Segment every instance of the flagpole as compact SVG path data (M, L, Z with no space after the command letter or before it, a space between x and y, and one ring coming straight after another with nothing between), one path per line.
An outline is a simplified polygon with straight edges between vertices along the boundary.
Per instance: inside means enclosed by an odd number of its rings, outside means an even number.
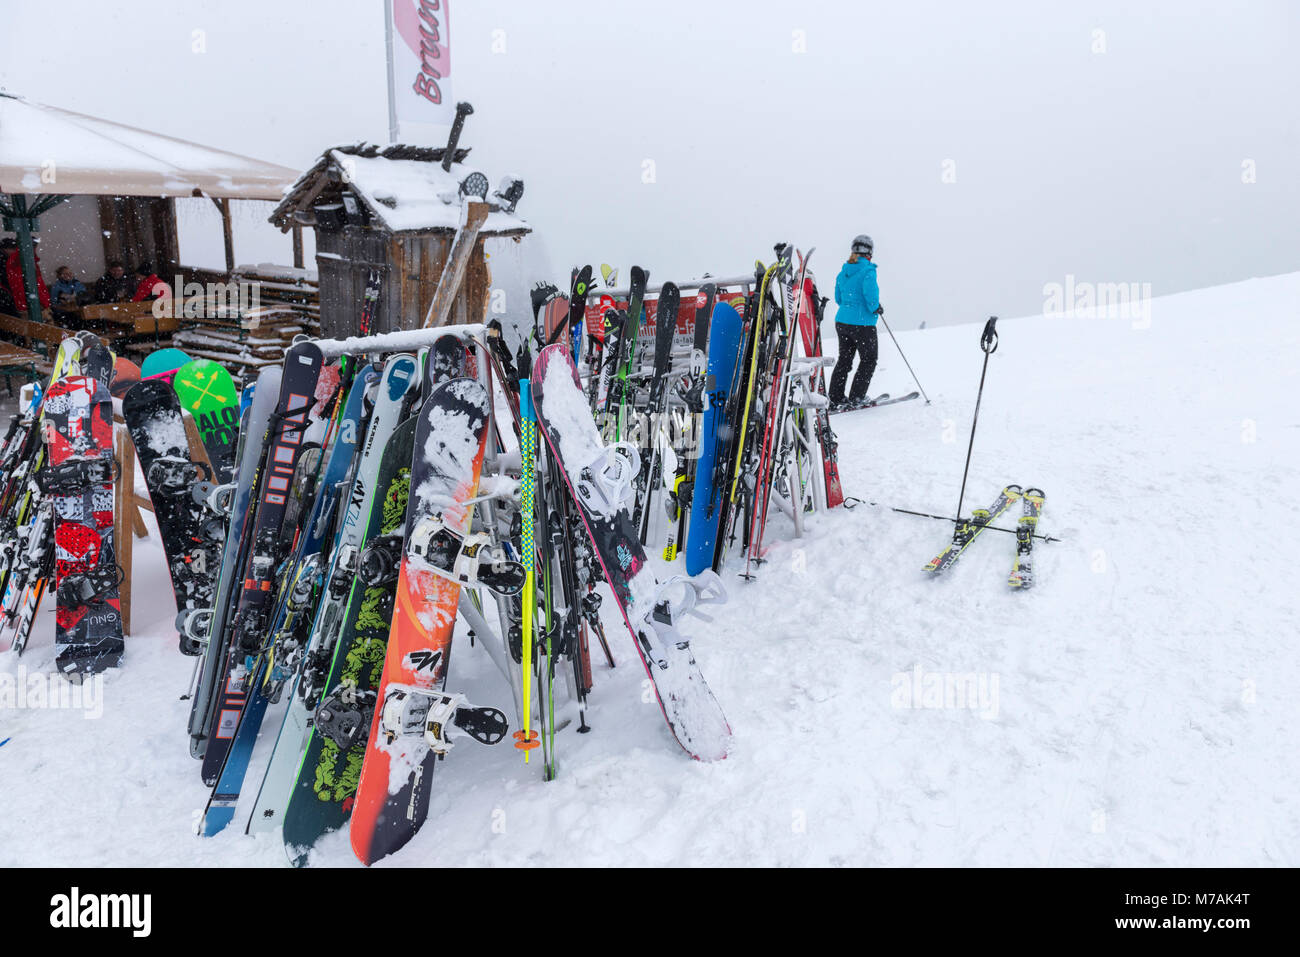
M396 143L398 134L397 115L395 95L395 72L393 38L394 26L393 0L385 0L385 37L387 64L388 107L389 121L389 140L390 144Z

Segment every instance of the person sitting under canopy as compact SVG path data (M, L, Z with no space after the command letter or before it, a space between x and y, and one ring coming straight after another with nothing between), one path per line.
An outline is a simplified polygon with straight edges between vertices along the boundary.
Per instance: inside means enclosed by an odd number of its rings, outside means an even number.
M62 264L56 271L56 280L50 290L52 302L51 310L56 321L68 321L76 318L77 312L73 307L84 305L89 299L89 294L84 284L76 278L70 266Z
M96 303L107 303L122 302L130 300L134 287L131 279L126 273L123 263L117 260L113 260L108 263L104 275L96 282L94 299Z
M154 272L150 263L145 260L137 266L135 272L135 289L131 299L132 303L156 299L167 295L169 290L166 284L162 282Z

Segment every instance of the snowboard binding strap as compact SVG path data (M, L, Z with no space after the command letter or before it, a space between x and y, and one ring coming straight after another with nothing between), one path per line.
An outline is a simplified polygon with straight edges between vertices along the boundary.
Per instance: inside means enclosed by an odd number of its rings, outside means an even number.
M711 570L706 570L693 577L675 575L658 585L654 599L652 617L662 624L673 625L683 616L689 614L710 622L711 617L698 610L700 605L724 605L728 600L725 588L719 576Z
M58 583L56 590L57 599L60 606L88 605L100 599L109 592L117 588L125 578L125 572L115 564L107 564L94 567L85 572L66 575Z
M95 485L111 484L117 477L116 463L110 457L96 457L70 460L56 465L46 465L36 473L36 481L41 492L45 494L69 494L83 491Z
M209 482L211 474L205 465L180 456L161 456L150 463L146 476L146 485L151 489L165 495L191 494L197 504L203 504L211 490Z
M396 580L401 562L403 536L400 532L377 537L367 544L358 557L356 573L361 582L368 587L380 587Z
M343 752L350 750L354 745L365 740L371 724L376 698L375 691L358 691L353 685L342 685L332 694L322 699L315 712L314 721L315 729L331 741Z
M613 515L633 496L635 483L641 471L640 453L634 444L627 442L616 442L601 449L591 462L580 468L577 491L586 506L604 515Z
M455 747L449 736L449 729L453 726L465 732L476 741L489 745L498 743L506 737L508 727L504 714L497 709L472 707L463 694L450 694L427 688L389 683L381 715L381 728L387 743L392 743L397 737L407 735L422 735L430 750L443 756Z
M521 564L505 559L488 535L481 533L464 534L444 523L441 514L426 514L415 523L407 542L407 551L422 560L436 574L467 587L485 586L497 594L508 597L520 593L527 573Z

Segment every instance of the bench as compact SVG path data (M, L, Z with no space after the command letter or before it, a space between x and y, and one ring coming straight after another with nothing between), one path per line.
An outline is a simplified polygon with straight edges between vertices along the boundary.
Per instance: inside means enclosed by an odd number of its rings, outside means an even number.
M52 372L52 367L49 361L36 352L8 343L0 343L0 374L4 377L9 396L14 396L12 377L17 376L24 381L36 381L48 378Z
M92 304L82 307L82 316L86 321L103 323L106 328L117 336L130 338L153 336L156 343L163 335L169 335L180 328L180 321L173 316L154 317L154 302L143 302L129 303Z
M60 343L70 332L56 325L0 313L0 332L16 340L18 345L42 353L47 357L51 356Z

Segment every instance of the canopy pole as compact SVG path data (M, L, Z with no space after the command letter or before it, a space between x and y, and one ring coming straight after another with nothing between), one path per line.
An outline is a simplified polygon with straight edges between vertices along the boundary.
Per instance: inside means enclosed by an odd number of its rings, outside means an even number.
M222 217L224 249L227 273L232 274L235 269L235 260L233 238L233 231L230 202L230 198L223 198L218 202Z

